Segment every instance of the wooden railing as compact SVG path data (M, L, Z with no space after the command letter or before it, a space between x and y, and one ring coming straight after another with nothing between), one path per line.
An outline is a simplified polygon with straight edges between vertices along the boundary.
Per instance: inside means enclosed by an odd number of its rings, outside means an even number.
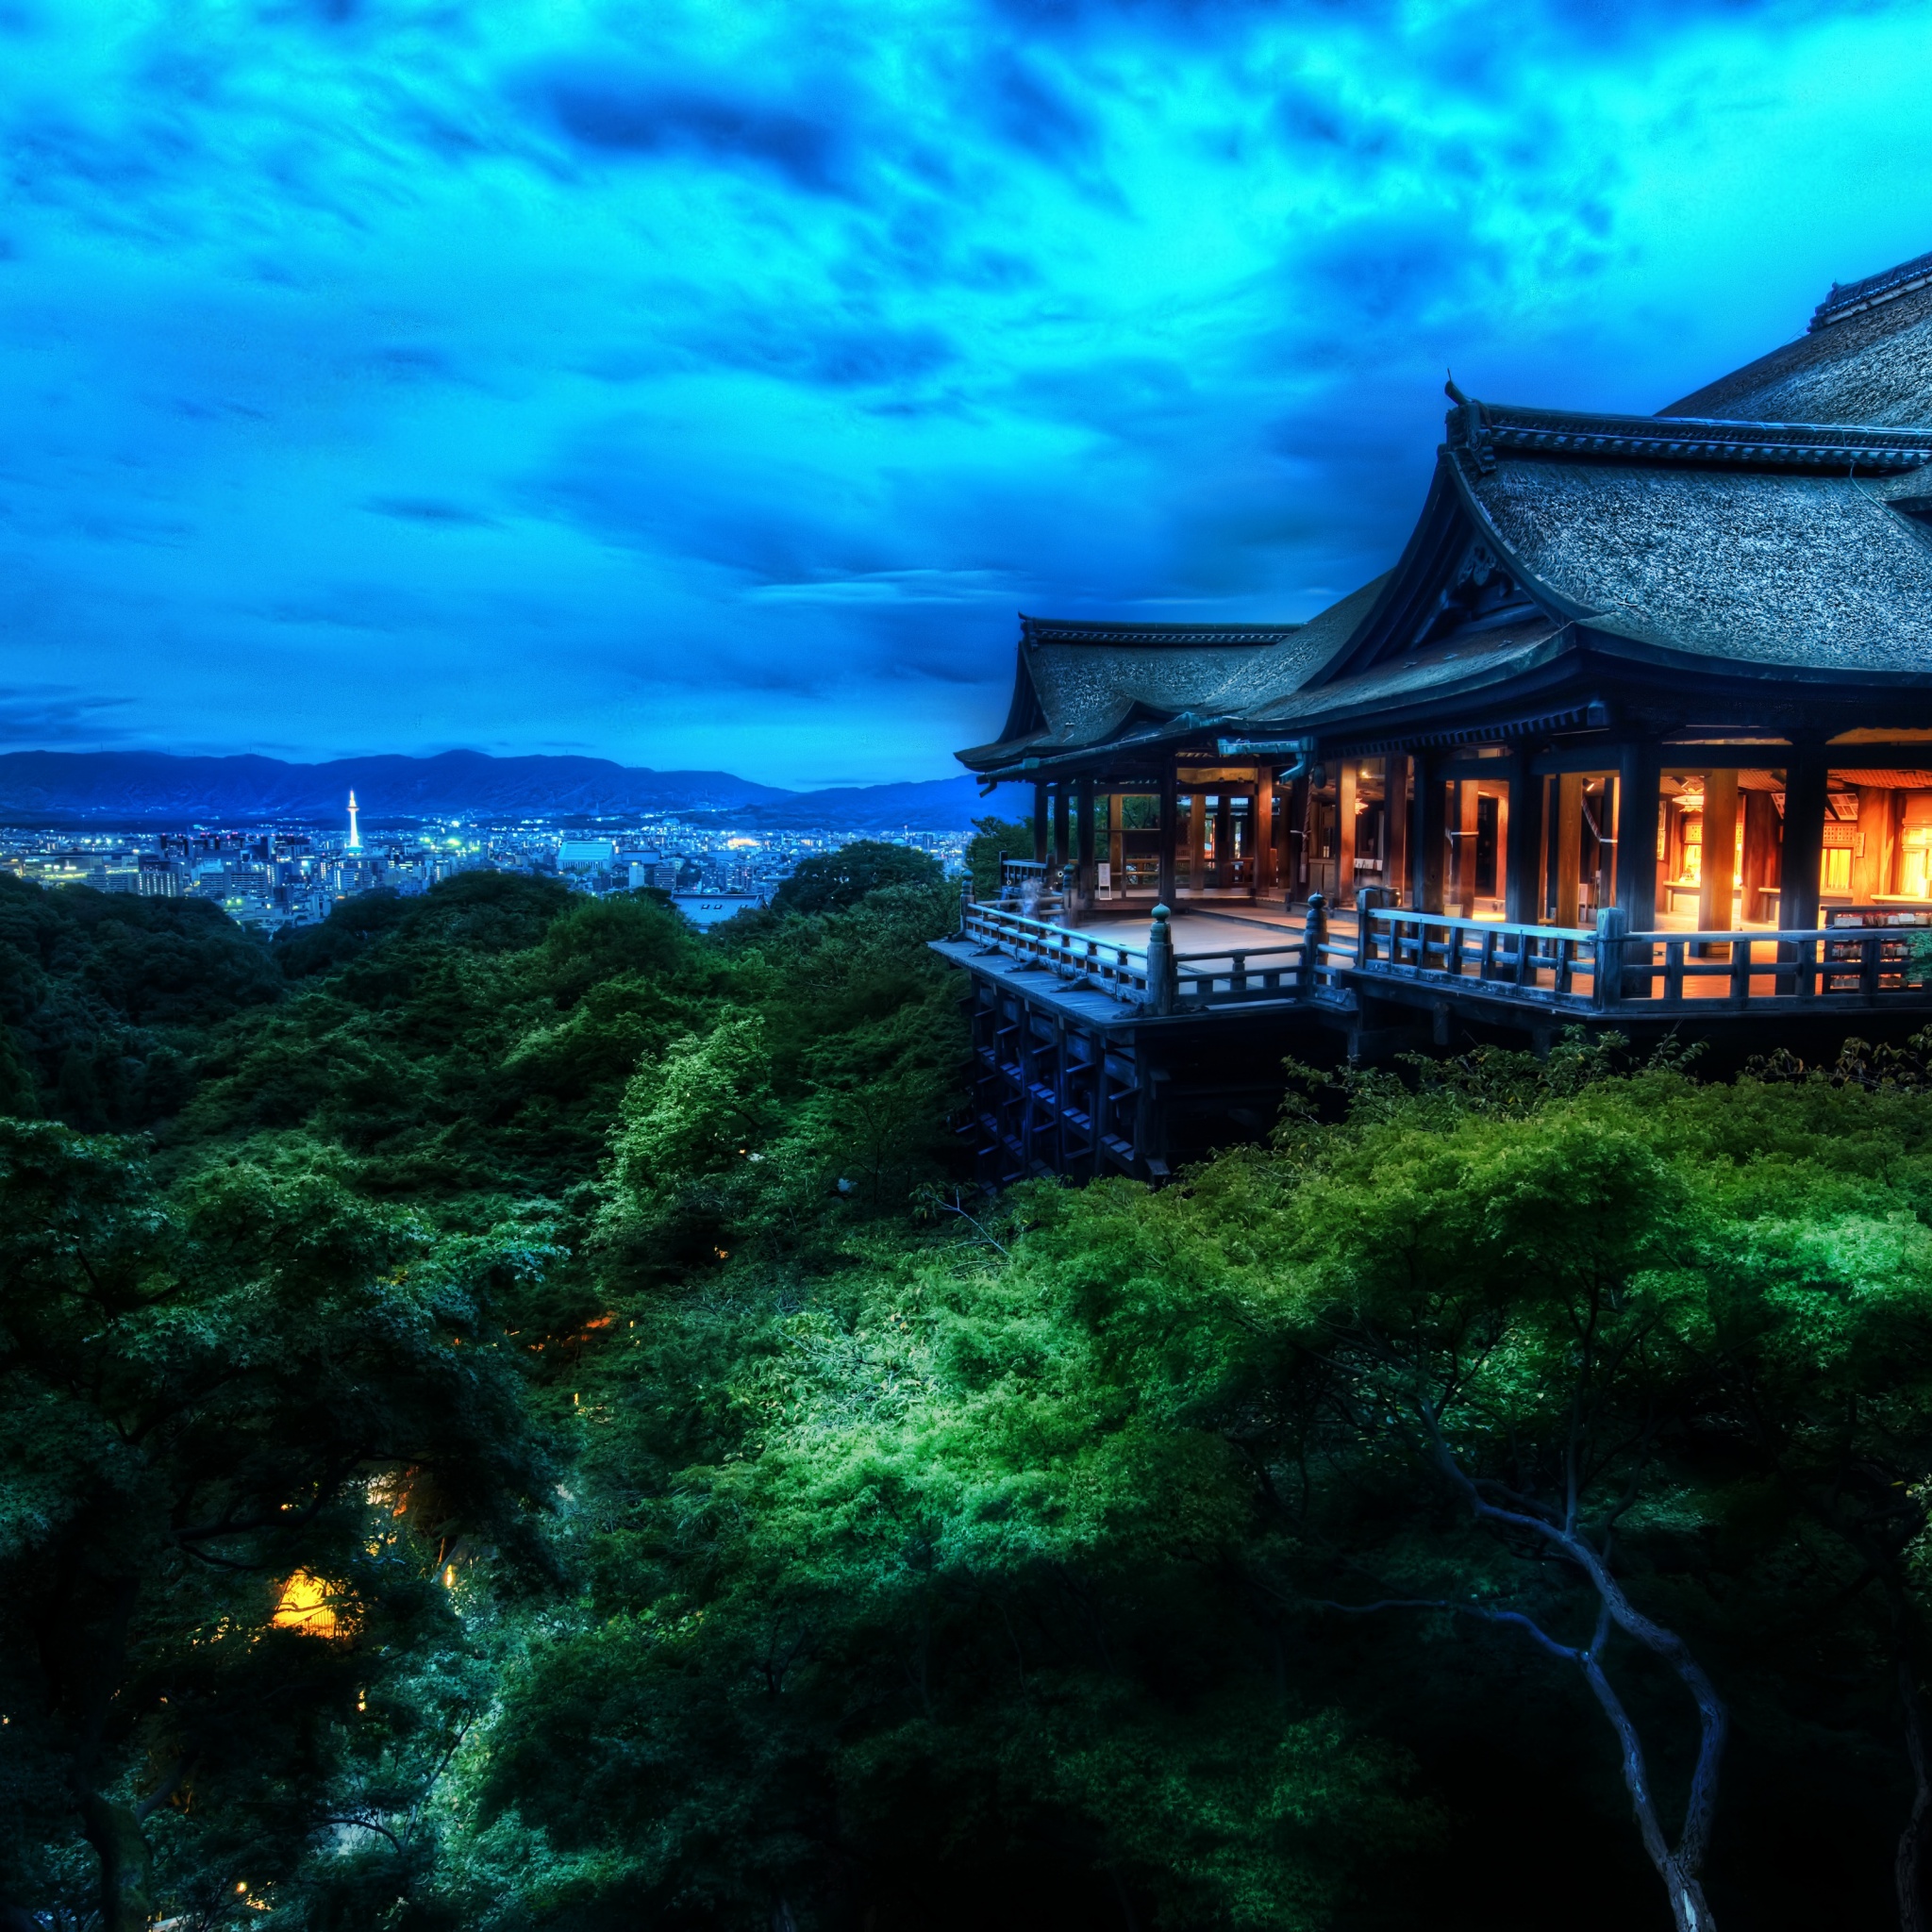
M1790 1010L1796 1006L1932 1006L1932 930L1917 923L1790 930L1625 933L1618 908L1601 911L1593 928L1515 924L1363 904L1353 935L1327 936L1324 907L1311 906L1302 936L1282 942L1176 955L1160 908L1143 944L1133 944L967 898L961 908L961 937L1067 983L1156 1015L1203 1012L1261 1001L1342 1001L1380 987L1425 987L1579 1017L1620 1010L1636 1017Z
M1932 940L1924 927L1888 925L1868 927L1837 926L1808 930L1641 933L1618 939L1616 990L1605 1003L1646 1009L1681 1004L1693 1010L1708 1010L1713 1001L1749 1010L1799 1003L1825 1003L1834 1007L1925 1002L1932 997Z
M961 909L961 935L982 947L1050 972L1066 982L1158 1013L1201 1010L1259 1000L1293 998L1304 989L1306 948L1302 941L1174 955L1164 920L1158 922L1148 943L1139 947L1021 914L1005 908L964 901Z
M1359 912L1353 976L1411 981L1476 983L1496 993L1539 1004L1589 1009L1595 988L1598 934L1591 929L1494 923L1389 907L1364 906Z
M1932 934L1917 923L1790 930L1651 931L1626 934L1621 910L1606 908L1591 929L1482 922L1397 908L1365 907L1359 915L1357 958L1349 979L1436 983L1522 1003L1580 1012L1626 1008L1642 1012L1775 1009L1775 1003L1890 1004L1902 999L1932 1005Z
M967 902L961 906L961 936L983 947L1053 973L1056 976L1138 1007L1149 1003L1146 952L994 906Z
M1306 947L1298 941L1285 944L1174 956L1175 1009L1225 1006L1251 1000L1294 998L1304 991Z

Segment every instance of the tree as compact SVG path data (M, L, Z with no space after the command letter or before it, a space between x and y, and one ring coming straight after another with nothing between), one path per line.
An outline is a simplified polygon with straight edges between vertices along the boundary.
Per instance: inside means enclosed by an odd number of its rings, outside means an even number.
M773 910L781 913L812 914L849 908L872 892L887 887L934 885L944 875L938 859L914 848L883 841L857 840L829 853L803 859L780 886L773 900Z
M171 1894L217 1918L295 1875L311 1837L324 1827L371 1695L434 1644L456 1641L446 1599L458 1573L491 1550L507 1572L538 1560L529 1527L547 1481L510 1357L489 1331L491 1303L543 1258L525 1238L437 1241L407 1217L366 1208L320 1177L278 1182L248 1167L218 1168L170 1206L155 1193L132 1147L39 1123L0 1122L0 1653L20 1839L8 1848L6 1882L18 1890L58 1887L62 1849L76 1832L93 1851L103 1932L139 1932Z

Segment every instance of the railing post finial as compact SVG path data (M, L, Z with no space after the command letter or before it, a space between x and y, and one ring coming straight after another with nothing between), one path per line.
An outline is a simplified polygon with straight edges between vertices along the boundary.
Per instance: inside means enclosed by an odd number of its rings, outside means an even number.
M1172 911L1164 903L1154 906L1146 954L1148 1003L1157 1015L1171 1014L1174 1009L1177 993L1176 968L1170 923Z
M1624 946L1627 929L1627 915L1622 908L1607 905L1597 911L1592 985L1592 1006L1599 1010L1620 1004L1624 994Z
M1318 891L1310 894L1306 908L1300 980L1303 991L1309 991L1314 989L1321 961L1322 945L1326 934L1326 901L1324 895Z

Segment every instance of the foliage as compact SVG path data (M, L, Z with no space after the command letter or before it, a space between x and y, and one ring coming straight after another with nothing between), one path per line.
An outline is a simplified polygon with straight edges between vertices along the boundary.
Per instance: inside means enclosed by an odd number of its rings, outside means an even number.
M772 904L777 912L809 915L848 909L868 894L888 887L931 885L942 877L942 867L929 855L901 844L875 841L854 841L828 853L802 859L779 887Z
M1001 885L1000 863L1002 857L1031 858L1034 849L1034 827L1031 819L1003 820L994 814L974 821L974 834L967 845L966 863L975 899L990 899L997 896Z
M1707 1924L1916 1923L1930 1820L1926 1537L1932 1462L1932 1041L1701 1083L1689 1054L1636 1064L1619 1041L1294 1076L1277 1132L1151 1191L1121 1181L975 1193L947 1127L965 1043L949 973L928 950L958 907L927 864L894 883L855 861L815 911L772 909L701 936L648 893L589 901L547 881L466 874L414 900L372 894L272 950L201 913L0 885L10 988L0 1133L0 1896L111 1932L153 1913L215 1928L940 1927L997 1923L1244 1928ZM142 1070L86 1114L66 1054Z
M237 1013L275 1000L282 989L264 947L209 903L103 893L79 886L50 891L0 873L0 1105L17 1114L45 1113L87 1131L137 1129L175 1112L190 1091L185 1060L199 1032Z

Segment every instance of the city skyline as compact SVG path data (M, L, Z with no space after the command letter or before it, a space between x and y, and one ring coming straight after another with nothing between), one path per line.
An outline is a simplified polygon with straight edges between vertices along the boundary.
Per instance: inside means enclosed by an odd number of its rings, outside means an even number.
M1650 410L1799 332L1824 289L1932 247L1917 98L1932 59L1917 8L1535 5L1393 9L837 4L732 16L695 8L416 7L396 2L225 14L49 5L0 10L0 109L15 190L0 217L0 749L140 748L318 759L389 752L583 753L641 767L724 769L794 790L947 777L954 747L997 732L1019 612L1237 621L1305 618L1391 562L1426 482L1447 366L1473 393L1578 407Z

